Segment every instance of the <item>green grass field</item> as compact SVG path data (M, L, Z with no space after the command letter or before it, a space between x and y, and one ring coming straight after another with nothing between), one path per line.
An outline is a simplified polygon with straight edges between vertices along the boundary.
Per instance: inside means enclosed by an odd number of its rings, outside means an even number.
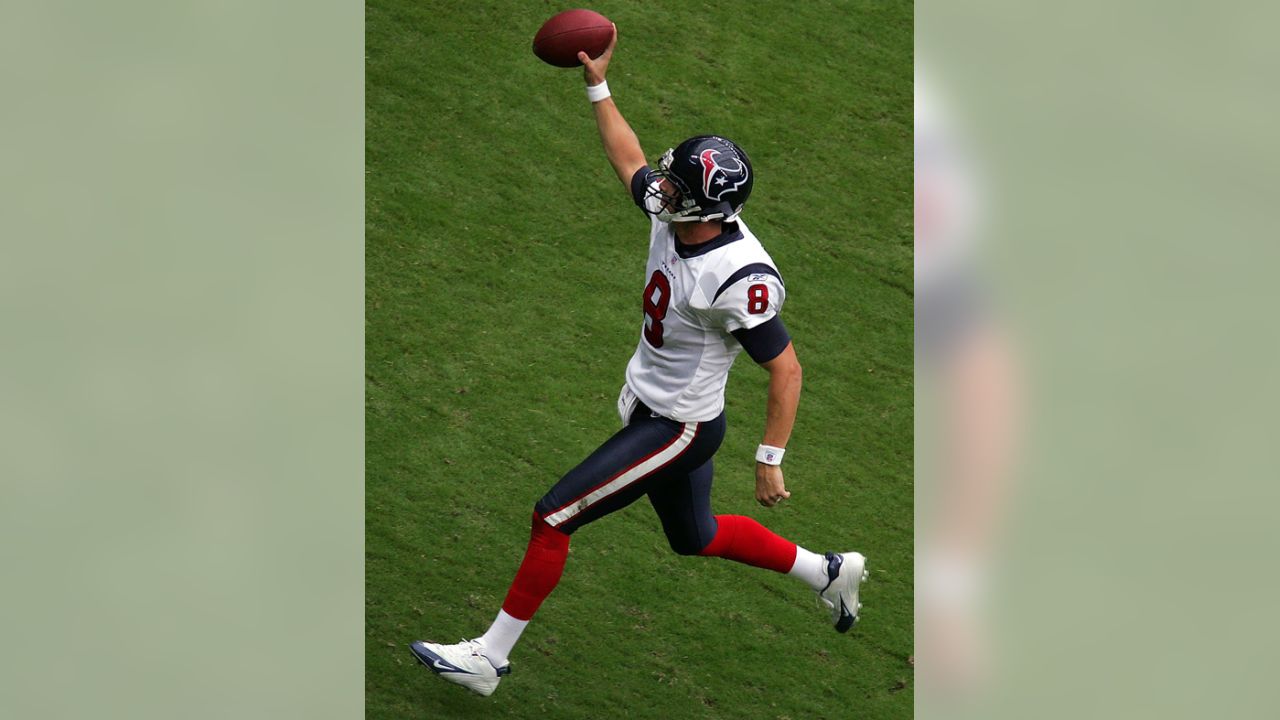
M679 557L671 553L650 508L644 501L575 533L566 573L511 656L514 672L489 699L433 678L405 649L414 638L450 642L482 633L496 612L525 548L532 505L545 489L617 429L614 401L639 334L648 227L605 161L579 71L551 68L533 57L529 42L543 20L566 7L547 3L372 0L367 7L366 674L367 718L906 718L912 715L912 14L911 3L602 2L593 7L618 23L621 39L608 75L614 98L652 158L689 135L712 131L736 139L751 155L758 177L744 217L774 257L788 285L784 315L805 370L804 393L785 468L791 500L771 510L754 503L753 454L762 429L767 375L742 354L728 389L728 435L717 457L715 511L747 515L815 551L859 549L871 558L861 624L847 636L834 633L809 591L790 578L717 559Z

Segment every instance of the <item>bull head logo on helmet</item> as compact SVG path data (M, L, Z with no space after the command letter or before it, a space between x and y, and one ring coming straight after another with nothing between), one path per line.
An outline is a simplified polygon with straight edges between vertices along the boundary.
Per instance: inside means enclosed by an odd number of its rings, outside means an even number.
M734 191L749 180L749 168L740 158L729 156L716 149L706 149L699 154L698 159L702 168L702 191L709 200L719 201L726 193ZM722 164L721 159L728 157L730 164Z

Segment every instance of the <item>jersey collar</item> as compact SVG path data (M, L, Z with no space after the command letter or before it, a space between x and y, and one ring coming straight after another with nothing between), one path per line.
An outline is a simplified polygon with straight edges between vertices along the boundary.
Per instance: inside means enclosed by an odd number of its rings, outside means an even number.
M715 249L744 238L744 236L736 222L728 222L723 225L721 234L705 243L694 245L687 245L681 242L675 234L672 228L672 236L675 250L680 258L687 259L703 255Z

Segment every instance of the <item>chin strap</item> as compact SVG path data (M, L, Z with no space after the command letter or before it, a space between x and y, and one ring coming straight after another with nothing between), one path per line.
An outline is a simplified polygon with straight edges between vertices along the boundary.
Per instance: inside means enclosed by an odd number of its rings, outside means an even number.
M740 210L727 215L722 212L714 213L702 216L694 215L690 215L674 217L665 222L709 222L713 221L730 222L734 221L740 213Z

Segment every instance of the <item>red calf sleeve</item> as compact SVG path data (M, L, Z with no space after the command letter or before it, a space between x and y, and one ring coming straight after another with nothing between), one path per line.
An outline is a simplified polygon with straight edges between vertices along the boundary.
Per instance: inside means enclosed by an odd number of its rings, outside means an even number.
M549 526L536 511L533 516L531 535L526 553L501 608L510 615L521 620L530 620L547 596L551 593L561 577L566 560L571 536Z
M797 545L775 534L751 518L733 515L716 515L717 533L709 544L701 551L700 555L720 557L782 573L788 573L794 564L797 552Z

